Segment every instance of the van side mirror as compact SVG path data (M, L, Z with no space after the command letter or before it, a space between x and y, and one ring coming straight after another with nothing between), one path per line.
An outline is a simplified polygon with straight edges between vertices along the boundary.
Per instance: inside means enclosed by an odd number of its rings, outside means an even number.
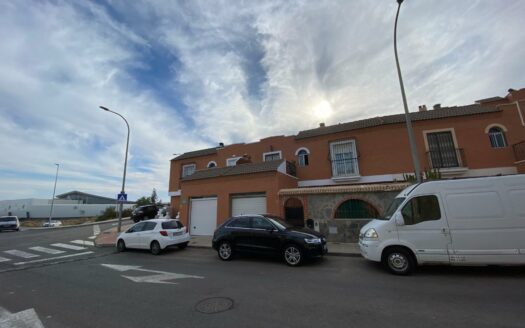
M401 226L405 225L405 223L403 217L400 213L396 213L394 218L395 222L395 223L397 226Z

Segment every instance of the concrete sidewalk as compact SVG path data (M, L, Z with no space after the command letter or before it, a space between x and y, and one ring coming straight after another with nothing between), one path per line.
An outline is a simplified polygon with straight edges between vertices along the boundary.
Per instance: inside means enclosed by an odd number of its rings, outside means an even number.
M328 255L337 256L353 256L357 257L361 256L360 253L358 244L354 243L341 243L327 242L328 251ZM99 234L95 240L95 245L99 247L115 247L116 239L119 233L117 231L117 227L114 227ZM189 243L188 247L201 248L207 248L211 249L212 240L212 236L192 236ZM122 231L126 230L134 224L122 225Z

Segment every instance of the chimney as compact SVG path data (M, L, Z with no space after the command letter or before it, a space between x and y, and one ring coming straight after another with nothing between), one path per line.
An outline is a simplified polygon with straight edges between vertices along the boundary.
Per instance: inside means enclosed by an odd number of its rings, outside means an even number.
M427 109L426 105L420 105L419 108L419 112L426 112L427 110Z
M223 148L224 147L224 143L222 142L220 142L219 145L220 148Z
M441 109L441 105L439 102L437 105L436 103L433 107L434 110L438 110Z
M319 125L321 128L325 127L325 123L320 123L320 125Z
M251 158L251 156L245 153L242 157L237 160L236 164L243 164L252 163Z

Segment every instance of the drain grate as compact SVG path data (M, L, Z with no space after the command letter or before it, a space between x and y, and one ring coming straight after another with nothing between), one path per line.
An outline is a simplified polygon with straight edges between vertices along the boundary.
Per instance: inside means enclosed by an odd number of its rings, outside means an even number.
M195 307L196 311L206 314L211 314L223 312L229 310L233 307L234 302L232 299L224 297L214 297L210 298L204 299L198 302Z

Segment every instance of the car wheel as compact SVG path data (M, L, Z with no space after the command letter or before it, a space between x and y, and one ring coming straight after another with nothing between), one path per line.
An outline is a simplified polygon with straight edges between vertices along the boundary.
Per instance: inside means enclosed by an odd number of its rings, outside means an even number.
M384 253L382 261L384 266L392 273L398 275L408 275L412 273L415 269L416 263L411 254L406 250L402 248L391 248Z
M284 259L287 264L291 266L299 266L303 261L303 252L297 245L293 244L289 244L284 247L283 254Z
M118 252L122 252L126 250L126 248L124 240L120 239L119 239L117 243L117 250Z
M224 241L219 244L218 253L218 255L221 260L228 261L232 259L234 254L233 249L231 243L227 241Z
M177 245L180 249L184 249L188 246L188 242L185 242Z
M153 255L159 255L161 251L161 249L160 245L157 241L153 241L150 246L150 250Z
M135 218L133 220L134 223L138 223L140 220Z

